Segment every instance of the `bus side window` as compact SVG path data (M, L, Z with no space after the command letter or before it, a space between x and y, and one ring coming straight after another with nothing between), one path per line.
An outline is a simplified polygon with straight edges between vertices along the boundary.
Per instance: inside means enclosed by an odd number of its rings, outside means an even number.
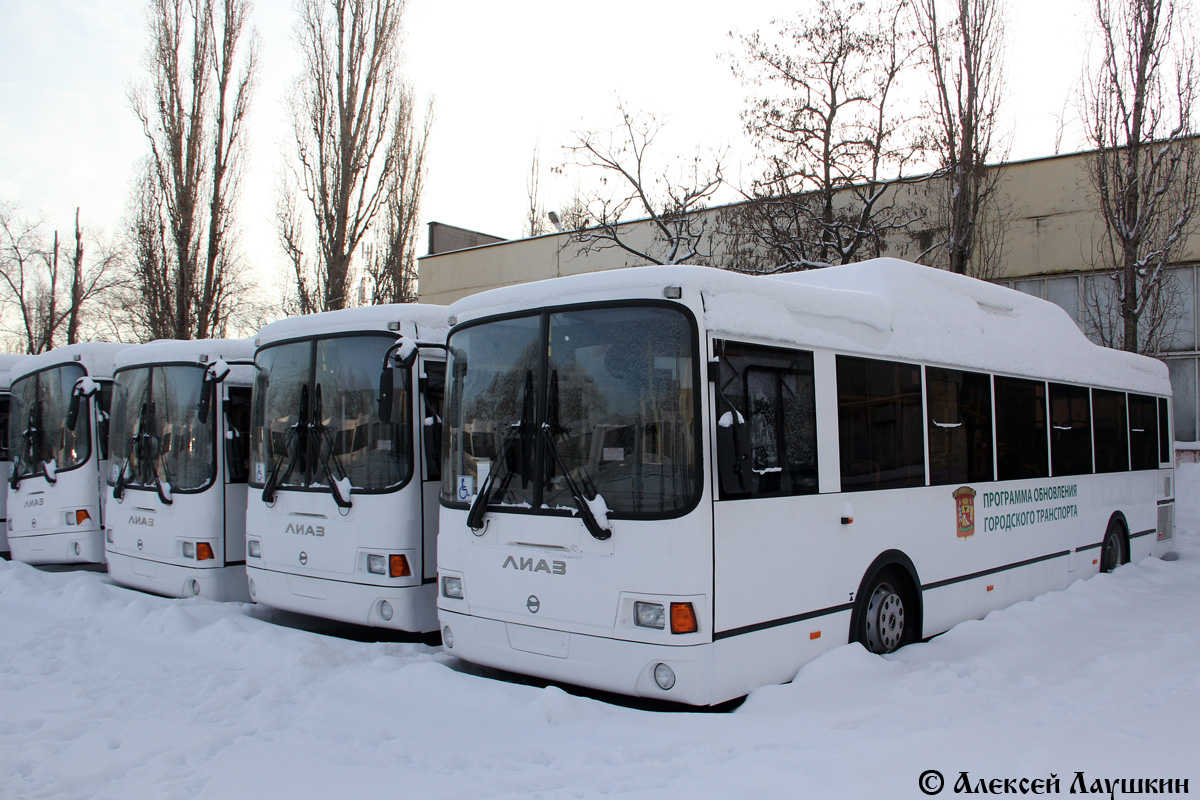
M1169 400L1159 397L1158 402L1158 417L1159 455L1160 464L1169 465L1173 459L1173 452L1169 421ZM7 425L1 435L7 438Z
M9 438L10 410L11 396L7 394L0 394L0 461L9 461Z
M812 353L731 342L718 342L719 364L717 369L718 407L717 455L720 466L722 499L782 496L816 493L818 488L815 403Z
M1054 476L1083 475L1092 473L1091 420L1089 390L1085 387L1051 383L1049 389L1051 434L1051 463Z
M841 491L860 491L921 486L925 485L925 460L921 368L916 365L846 356L836 356Z
M420 380L420 391L423 410L422 421L422 437L426 467L426 480L438 482L441 478L443 415L446 367L444 361L423 361L424 376Z
M990 375L951 369L926 367L930 476L930 485L942 485L992 481L994 477L992 438L992 404Z
M228 386L228 399L225 403L225 412L227 423L227 433L225 443L228 483L247 483L249 476L249 431L251 412L251 387Z
M1100 473L1129 471L1128 419L1125 393L1098 389L1092 389L1094 449L1095 453L1095 472Z
M998 480L1010 480L1049 477L1049 457L1046 427L1046 384L1040 381L996 376L995 383L996 430L998 473Z
M1155 398L1143 395L1129 394L1128 401L1130 430L1129 434L1131 465L1132 470L1158 469L1159 464L1159 448L1157 422L1157 402Z

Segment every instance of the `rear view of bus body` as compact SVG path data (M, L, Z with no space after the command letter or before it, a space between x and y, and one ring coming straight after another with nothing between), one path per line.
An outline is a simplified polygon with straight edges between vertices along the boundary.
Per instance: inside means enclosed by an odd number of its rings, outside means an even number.
M436 631L435 591L437 503L446 310L440 306L390 305L324 313L272 323L260 331L255 359L257 371L251 429L250 488L247 517L247 572L252 599L272 607L345 622L417 632ZM420 341L435 347L414 347Z
M105 343L70 345L24 359L11 371L12 391L9 431L11 463L8 485L9 543L13 559L32 564L104 563L104 501L99 487L108 465L107 436L114 358L129 345Z
M201 596L216 600L239 601L249 600L244 566L250 401L253 378L253 341L245 340L160 341L129 348L117 355L110 428L111 463L106 479L108 519L105 553L111 577L123 585L173 597Z

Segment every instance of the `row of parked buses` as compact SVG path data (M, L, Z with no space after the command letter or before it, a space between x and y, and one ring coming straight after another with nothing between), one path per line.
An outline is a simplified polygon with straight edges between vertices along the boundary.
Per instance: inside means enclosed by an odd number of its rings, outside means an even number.
M416 632L440 631L446 652L476 663L584 687L699 705L719 704L767 683L788 681L803 662L847 640L884 654L989 611L1173 547L1174 495L1170 384L1163 363L1091 345L1058 307L1005 288L892 259L772 278L694 267L636 268L487 291L447 307L383 305L270 323L251 341L156 342L139 346L78 345L0 365L8 368L8 544L13 558L31 563L103 562L121 584L172 596L244 600L336 620Z

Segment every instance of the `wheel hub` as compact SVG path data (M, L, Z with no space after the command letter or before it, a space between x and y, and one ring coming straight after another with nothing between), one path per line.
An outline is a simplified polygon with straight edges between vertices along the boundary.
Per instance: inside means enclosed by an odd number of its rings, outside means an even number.
M904 633L904 618L905 612L903 600L890 584L883 583L879 585L872 594L867 608L866 631L869 648L873 653L889 653L898 648Z

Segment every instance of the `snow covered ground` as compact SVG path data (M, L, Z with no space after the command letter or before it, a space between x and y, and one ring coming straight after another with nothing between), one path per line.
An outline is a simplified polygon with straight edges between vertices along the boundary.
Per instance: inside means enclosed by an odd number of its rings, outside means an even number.
M0 798L554 798L617 795L636 798L925 797L917 783L928 769L945 774L944 797L966 771L975 790L983 779L1059 780L1057 794L1069 795L1081 771L1089 794L1104 779L1187 779L1189 792L1200 796L1200 465L1186 465L1179 470L1178 561L1146 560L998 612L883 659L843 645L804 667L790 685L761 688L729 714L650 711L477 674L429 645L409 642L365 642L274 624L272 613L246 605L157 598L115 586L100 572L51 572L0 561Z

